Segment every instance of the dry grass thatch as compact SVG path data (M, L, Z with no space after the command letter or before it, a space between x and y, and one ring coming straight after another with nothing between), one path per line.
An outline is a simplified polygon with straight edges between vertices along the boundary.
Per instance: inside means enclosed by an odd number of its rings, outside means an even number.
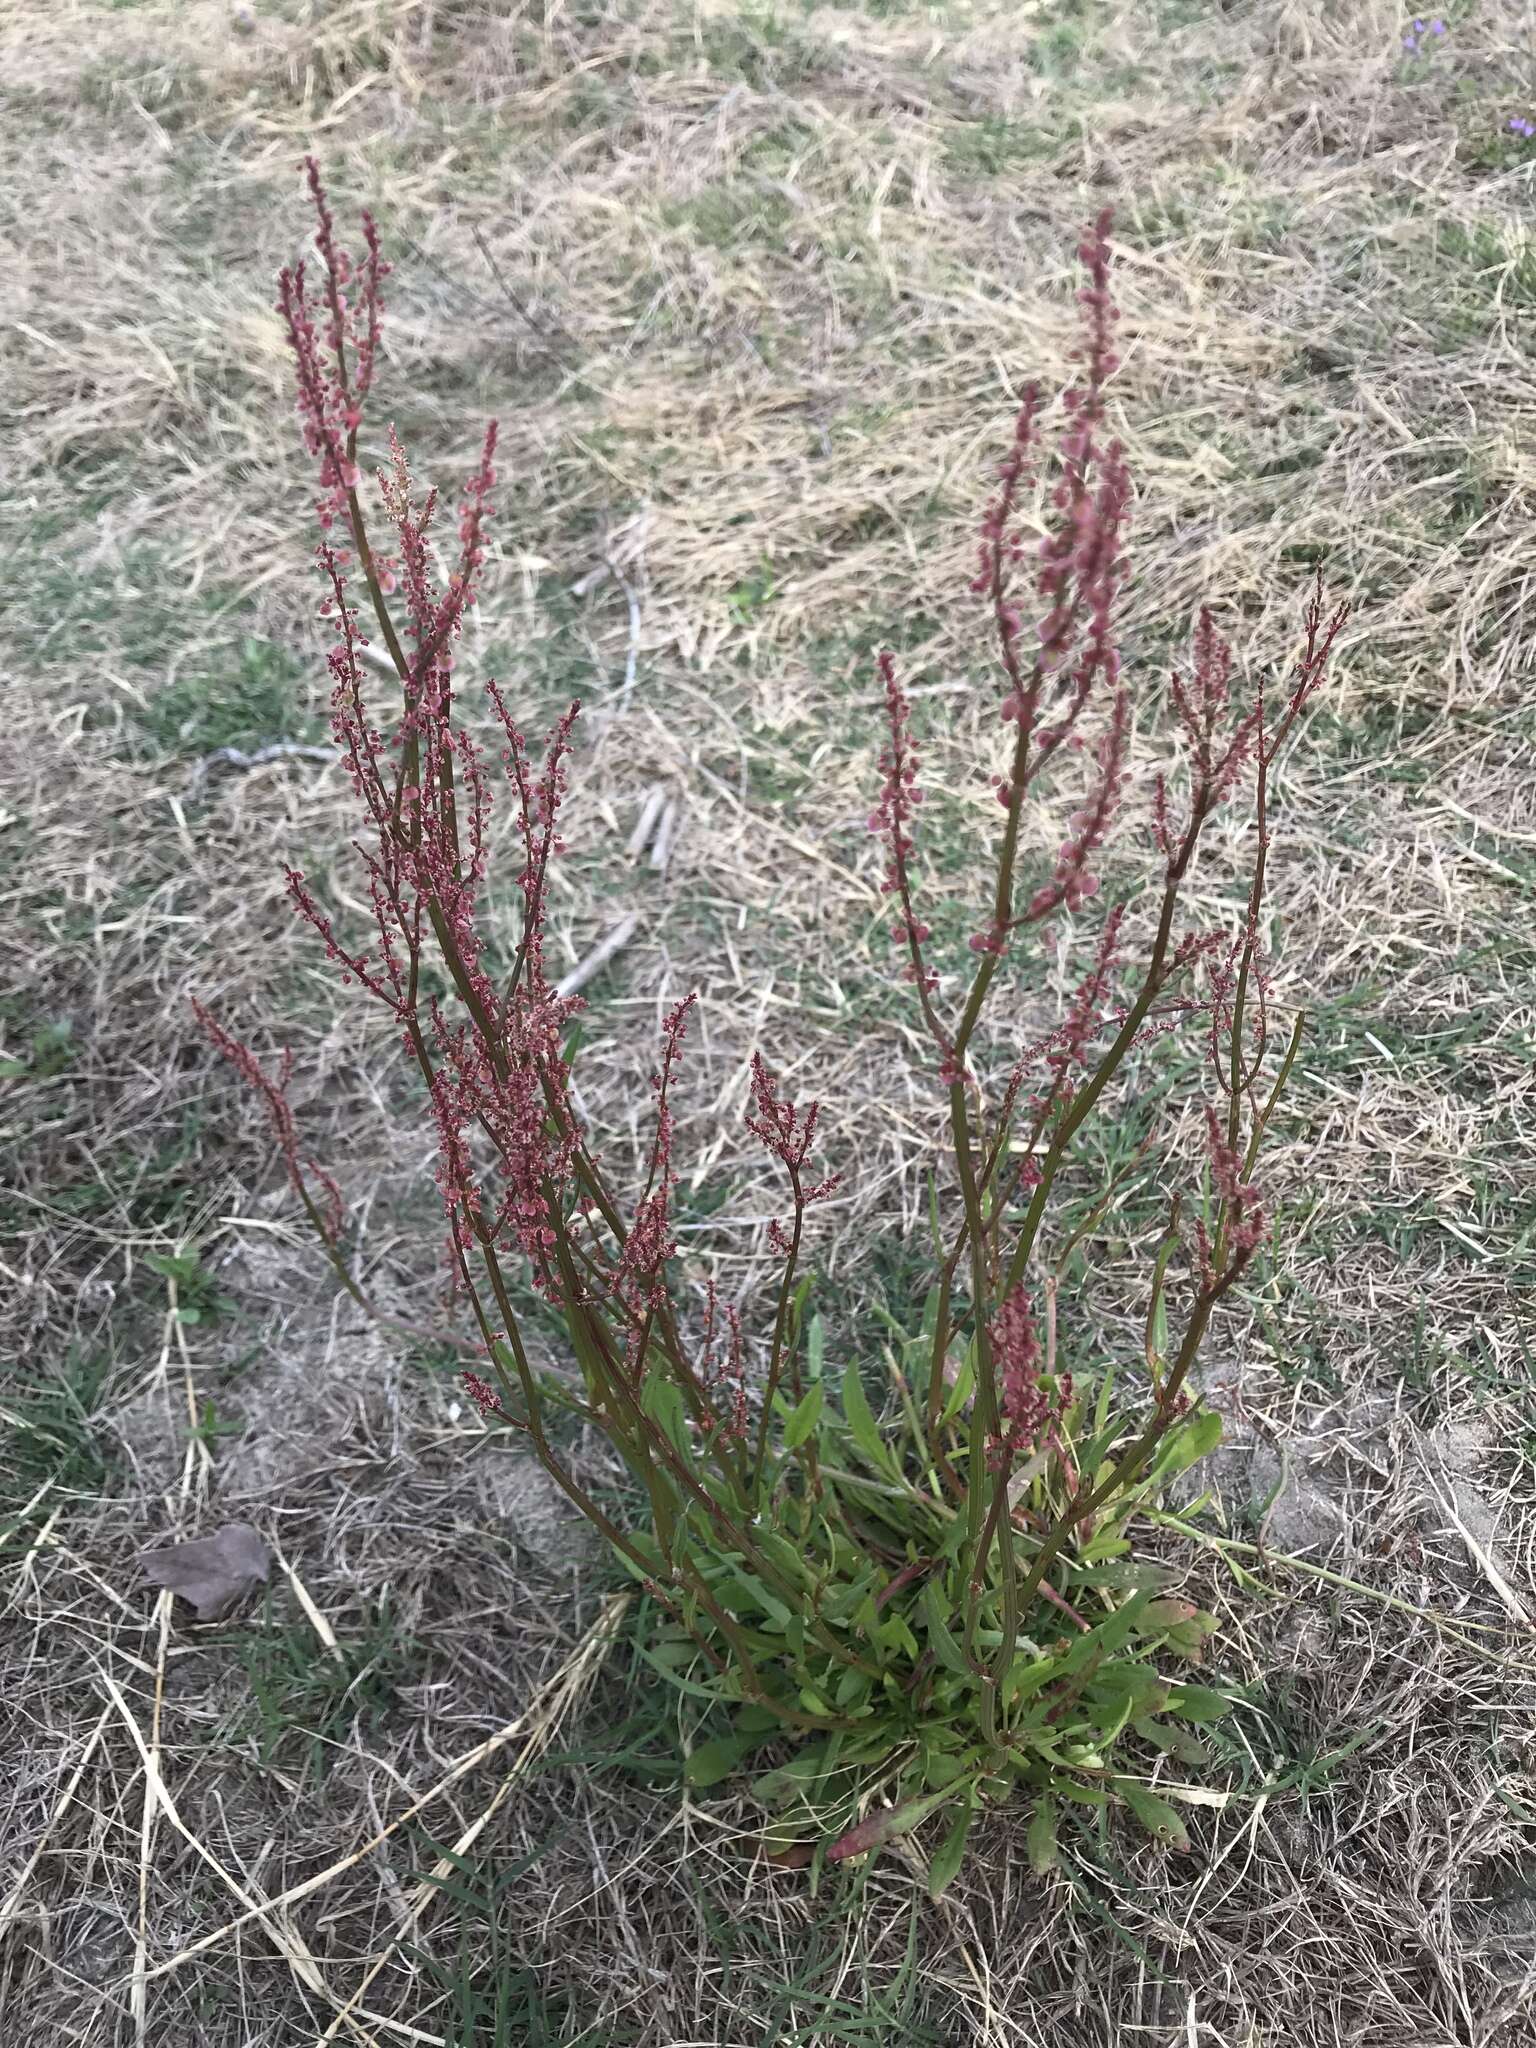
M7 728L0 746L0 1000L8 1384L0 1388L7 1781L0 1823L0 2008L17 2043L370 2041L1168 2043L1499 2048L1536 2039L1532 1394L1533 939L1532 154L1501 130L1536 95L1529 10L1491 0L1415 64L1378 0L749 8L682 0L16 0L0 20L4 355ZM528 1475L459 1408L430 1357L357 1328L310 1269L257 1127L190 1025L191 992L300 1049L308 1134L358 1204L371 1284L402 1319L438 1320L427 1131L379 1116L404 1085L389 1037L336 990L281 904L279 857L293 850L339 901L348 889L344 777L302 751L239 765L268 742L324 742L307 501L271 282L304 234L295 165L314 148L344 206L373 205L397 260L384 387L421 465L448 481L496 412L506 453L501 546L464 667L509 677L534 723L577 692L589 702L556 935L571 968L626 916L636 934L594 981L580 1083L611 1158L627 1157L660 1012L690 985L704 996L681 1134L691 1263L748 1300L764 1280L773 1188L735 1136L755 1045L826 1102L829 1153L854 1172L820 1243L835 1342L860 1341L873 1293L899 1302L912 1274L881 1245L920 1216L936 1125L877 918L870 648L889 636L915 689L945 848L988 819L995 709L964 591L985 465L1024 377L1069 374L1076 234L1112 199L1126 357L1112 405L1138 487L1127 652L1154 747L1167 665L1208 600L1248 666L1287 660L1314 559L1352 610L1328 704L1284 769L1275 919L1283 991L1315 1019L1273 1178L1289 1209L1272 1275L1226 1328L1210 1377L1233 1425L1220 1474L1244 1552L1165 1540L1222 1603L1228 1666L1255 1694L1187 1864L1086 1839L1069 1876L1042 1889L1001 1819L941 1911L898 1857L867 1878L855 1915L741 1854L738 1810L695 1806L614 1761L667 1746L601 1648L602 1583ZM144 1542L230 1518L258 1520L286 1560L265 1616L200 1630L134 1585ZM1077 1342L1134 1345L1131 1222L1102 1242ZM672 806L664 867L624 850L654 789ZM423 1922L417 1884L456 1842L473 1858ZM347 1858L435 1787L442 1803L360 1861ZM1019 990L1019 1016L1060 1000L1066 961ZM453 1988L460 1949L500 2022ZM1234 836L1211 868L1213 904L1243 851Z

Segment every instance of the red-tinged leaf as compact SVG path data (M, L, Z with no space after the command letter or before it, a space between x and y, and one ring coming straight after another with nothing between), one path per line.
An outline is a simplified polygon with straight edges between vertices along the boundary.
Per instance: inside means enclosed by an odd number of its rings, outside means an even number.
M1181 1599L1163 1598L1152 1601L1145 1611L1145 1622L1152 1628L1172 1628L1192 1620L1201 1612L1194 1603Z
M809 1867L813 1859L814 1849L811 1843L800 1842L777 1848L761 1845L760 1852L764 1860L776 1867L789 1870L799 1870Z
M888 1841L908 1832L951 1794L946 1787L937 1793L906 1802L896 1807L881 1809L867 1817L830 1845L827 1851L829 1861L840 1861L879 1847Z
M932 1568L935 1561L931 1558L920 1558L906 1566L882 1587L874 1597L874 1607L877 1614L890 1599L916 1579Z

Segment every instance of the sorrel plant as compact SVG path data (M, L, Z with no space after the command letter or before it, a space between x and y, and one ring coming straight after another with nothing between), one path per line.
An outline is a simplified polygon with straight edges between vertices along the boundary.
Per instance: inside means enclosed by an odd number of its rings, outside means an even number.
M1231 652L1202 610L1189 669L1170 683L1177 743L1144 808L1157 862L1143 957L1129 964L1129 902L1106 903L1098 871L1130 786L1133 707L1115 643L1130 484L1120 442L1105 437L1105 389L1115 369L1108 210L1084 239L1082 375L1067 394L1043 541L1022 538L1042 437L1042 394L1028 387L981 531L973 595L993 650L1008 766L999 780L995 882L963 996L945 995L916 854L923 796L909 706L894 658L880 656L887 735L872 829L883 845L892 941L931 1046L956 1200L947 1243L933 1203L934 1271L920 1330L903 1330L872 1401L859 1350L834 1374L803 1270L811 1214L837 1183L814 1160L819 1106L789 1103L771 1067L753 1056L747 1130L783 1170L786 1209L770 1235L781 1271L755 1374L738 1312L708 1285L702 1309L684 1314L673 1284L674 1094L695 997L677 1003L662 1028L644 1185L625 1194L605 1174L573 1100L570 1031L582 1000L557 994L544 959L549 896L578 704L557 721L537 761L495 681L484 685L520 847L520 936L510 973L491 975L481 919L494 769L461 716L452 655L481 571L495 479L494 422L458 509L456 564L444 584L434 575L435 492L420 493L395 435L370 475L362 457L388 267L366 214L360 259L340 248L316 166L309 164L319 262L282 273L279 302L293 350L306 445L317 466L334 732L367 824L359 850L375 927L366 940L346 934L298 869L288 890L345 981L388 1010L432 1106L453 1278L473 1320L467 1388L493 1425L516 1432L638 1581L641 1652L699 1710L688 1775L707 1786L770 1744L780 1749L753 1788L772 1814L767 1841L789 1859L861 1853L948 1807L932 1884L954 1874L974 1810L1022 1786L1032 1801L1031 1856L1043 1868L1053 1855L1058 1800L1125 1806L1159 1838L1183 1840L1176 1809L1155 1790L1159 1756L1199 1754L1190 1727L1227 1703L1187 1674L1213 1624L1129 1555L1132 1517L1217 1443L1221 1422L1190 1391L1202 1339L1270 1229L1256 1162L1301 1037L1299 1017L1280 1046L1262 944L1273 764L1322 678L1344 609L1325 619L1319 576L1289 680L1233 702ZM1091 1120L1168 1034L1194 1034L1204 1050L1206 1167L1197 1201L1174 1199L1148 1259L1144 1360L1074 1379L1057 1352L1062 1275L1120 1190L1115 1180L1060 1244L1047 1235ZM301 1156L285 1085L200 1007L211 1039L264 1094L292 1185L345 1288L368 1307L348 1259L345 1203L334 1178ZM978 1027L998 984L1063 940L1086 951L1060 1020L989 1076ZM1244 788L1253 807L1250 882L1229 929L1184 927L1180 907L1209 820ZM614 1446L648 1507L642 1525L575 1472L557 1442L559 1416L574 1413ZM1068 761L1077 789L1055 859L1042 868L1023 851L1026 808ZM562 1319L580 1381L536 1366L525 1334L530 1286ZM365 673L369 643L382 644L396 680L380 688Z

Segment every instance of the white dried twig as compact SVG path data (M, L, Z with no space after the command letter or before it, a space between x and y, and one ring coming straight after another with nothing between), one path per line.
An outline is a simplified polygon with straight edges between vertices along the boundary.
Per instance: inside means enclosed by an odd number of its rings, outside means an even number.
M655 872L664 872L672 854L678 834L682 815L680 805L676 799L668 799L657 828L651 852L650 867Z
M643 797L636 824L625 849L626 857L632 862L638 860L649 842L666 800L665 785L658 783L652 785Z
M556 984L556 993L563 998L574 994L599 972L626 944L640 925L639 913L630 912L565 976Z
M249 752L232 746L222 747L201 758L194 766L190 785L196 789L216 766L226 766L240 770L250 770L278 760L293 758L329 763L340 758L340 750L332 746L285 741L273 742Z

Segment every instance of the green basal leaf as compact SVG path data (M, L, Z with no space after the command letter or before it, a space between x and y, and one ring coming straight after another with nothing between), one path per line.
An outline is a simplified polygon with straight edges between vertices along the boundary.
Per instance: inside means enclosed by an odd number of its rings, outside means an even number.
M870 1597L875 1583L875 1574L872 1569L864 1569L856 1574L845 1572L846 1582L841 1590L824 1601L822 1611L825 1619L832 1622L847 1622L854 1619L866 1598Z
M1082 1715L1095 1732L1096 1746L1103 1750L1116 1740L1133 1717L1160 1711L1165 1703L1167 1688L1155 1673L1123 1682L1113 1681L1101 1687L1097 1682L1089 1688L1081 1705Z
M685 1772L686 1781L695 1788L702 1789L720 1783L734 1772L744 1757L763 1744L762 1735L751 1734L719 1737L711 1739L695 1747L688 1757Z
M765 1527L752 1531L754 1546L768 1558L791 1585L809 1587L810 1577L805 1556L777 1530Z
M1123 1559L1072 1571L1071 1575L1074 1585L1103 1587L1117 1590L1157 1592L1168 1583L1169 1573L1164 1567Z
M826 1770L828 1763L828 1744L814 1741L785 1763L753 1780L750 1789L753 1797L761 1804L771 1809L782 1807L793 1800L809 1798Z
M1092 1565L1125 1556L1131 1549L1130 1542L1118 1534L1117 1526L1112 1525L1110 1529L1100 1532L1093 1541L1078 1553L1079 1562L1084 1565Z
M1174 1808L1134 1779L1115 1779L1114 1789L1144 1828L1158 1840L1179 1851L1187 1851L1190 1845L1182 1819Z
M879 1648L889 1651L900 1650L915 1663L921 1654L917 1640L903 1617L898 1614L886 1614L871 1632L873 1639Z
M1106 1808L1109 1803L1109 1795L1101 1786L1078 1781L1068 1777L1062 1777L1055 1781L1054 1790L1065 1799L1097 1809Z
M1052 1656L1033 1659L1019 1659L1014 1662L1003 1687L1004 1705L1015 1705L1033 1696L1061 1670L1060 1661Z
M659 1580L666 1578L670 1574L659 1546L647 1532L638 1531L628 1534L628 1547L640 1554L639 1562L625 1550L615 1549L614 1553L626 1570L637 1580L643 1583L648 1578Z
M784 1426L783 1444L786 1451L796 1450L814 1433L820 1418L823 1402L823 1387L818 1379L812 1385L792 1411Z
M798 1349L804 1321L804 1312L812 1284L812 1277L808 1274L800 1279L790 1300L786 1334L786 1355L792 1358Z
M963 1859L967 1838L975 1813L975 1798L968 1793L952 1819L943 1841L930 1863L928 1887L931 1899L938 1899L957 1875Z
M1199 1685L1176 1685L1170 1689L1165 1711L1197 1723L1204 1723L1218 1719L1230 1712L1234 1703L1231 1699L1209 1688Z
M701 1660L701 1653L697 1644L687 1637L679 1639L663 1640L653 1645L649 1652L652 1663L671 1672L686 1670Z
M708 1704L715 1705L728 1696L723 1678L714 1678L708 1686L684 1675L681 1671L660 1662L653 1651L642 1645L637 1645L638 1655L649 1665L674 1689Z
M1166 1682L1153 1666L1130 1659L1116 1659L1108 1662L1096 1673L1089 1689L1091 1693L1129 1698L1140 1712L1146 1712L1145 1702L1155 1699L1162 1702L1168 1690Z
M966 1771L960 1754L935 1748L925 1742L923 1750L923 1778L930 1789L943 1789L955 1783Z
M1147 1611L1146 1620L1149 1627L1162 1632L1167 1646L1174 1654L1191 1662L1198 1662L1202 1656L1207 1639L1218 1627L1215 1616L1195 1608L1190 1602L1168 1599L1154 1601Z
M1147 1479L1158 1485L1181 1473L1212 1453L1219 1445L1222 1433L1222 1419L1218 1413L1208 1410L1197 1415L1170 1436L1153 1465Z
M1190 1729L1149 1719L1135 1721L1134 1732L1138 1737L1163 1753L1171 1755L1192 1768L1209 1769L1211 1762L1210 1751L1198 1736Z
M958 1370L955 1382L942 1409L941 1422L947 1424L959 1415L974 1389L976 1369L974 1346L969 1346Z
M1110 1407L1115 1380L1114 1369L1107 1369L1100 1384L1097 1400L1095 1405L1094 1430L1096 1438L1102 1438L1107 1430Z
M746 1620L755 1613L763 1615L780 1630L786 1629L792 1619L791 1610L757 1578L747 1573L737 1573L718 1588L718 1596L733 1613Z
M1100 1752L1108 1748L1123 1730L1131 1717L1133 1702L1128 1694L1117 1697L1090 1698L1081 1703L1079 1710L1093 1732L1095 1748Z
M1026 1834L1026 1849L1030 1866L1036 1875L1045 1875L1055 1867L1058 1861L1057 1812L1055 1799L1048 1793L1042 1796L1037 1803Z
M882 1438L864 1390L857 1362L851 1360L844 1372L842 1387L842 1409L850 1437L866 1463L879 1472L888 1473L893 1469L892 1457Z
M844 1668L834 1690L834 1702L839 1710L846 1711L865 1702L869 1697L872 1681L870 1675L858 1667L850 1665Z
M1088 1632L1079 1636L1059 1660L1059 1668L1064 1673L1075 1674L1095 1660L1107 1657L1126 1643L1135 1631L1149 1597L1145 1592L1137 1592Z
M968 1674L970 1669L960 1644L949 1626L938 1581L931 1577L924 1583L919 1605L930 1647L939 1663L953 1672Z
M735 1717L738 1731L745 1735L765 1734L780 1729L782 1725L771 1709L758 1702L746 1702L739 1708Z
M826 1334L822 1317L819 1313L812 1317L807 1334L807 1371L811 1380L819 1381L822 1376L825 1353Z
M679 1387L658 1372L652 1372L645 1382L641 1397L641 1410L660 1426L672 1446L691 1470L694 1464L693 1445L687 1424L685 1404Z

